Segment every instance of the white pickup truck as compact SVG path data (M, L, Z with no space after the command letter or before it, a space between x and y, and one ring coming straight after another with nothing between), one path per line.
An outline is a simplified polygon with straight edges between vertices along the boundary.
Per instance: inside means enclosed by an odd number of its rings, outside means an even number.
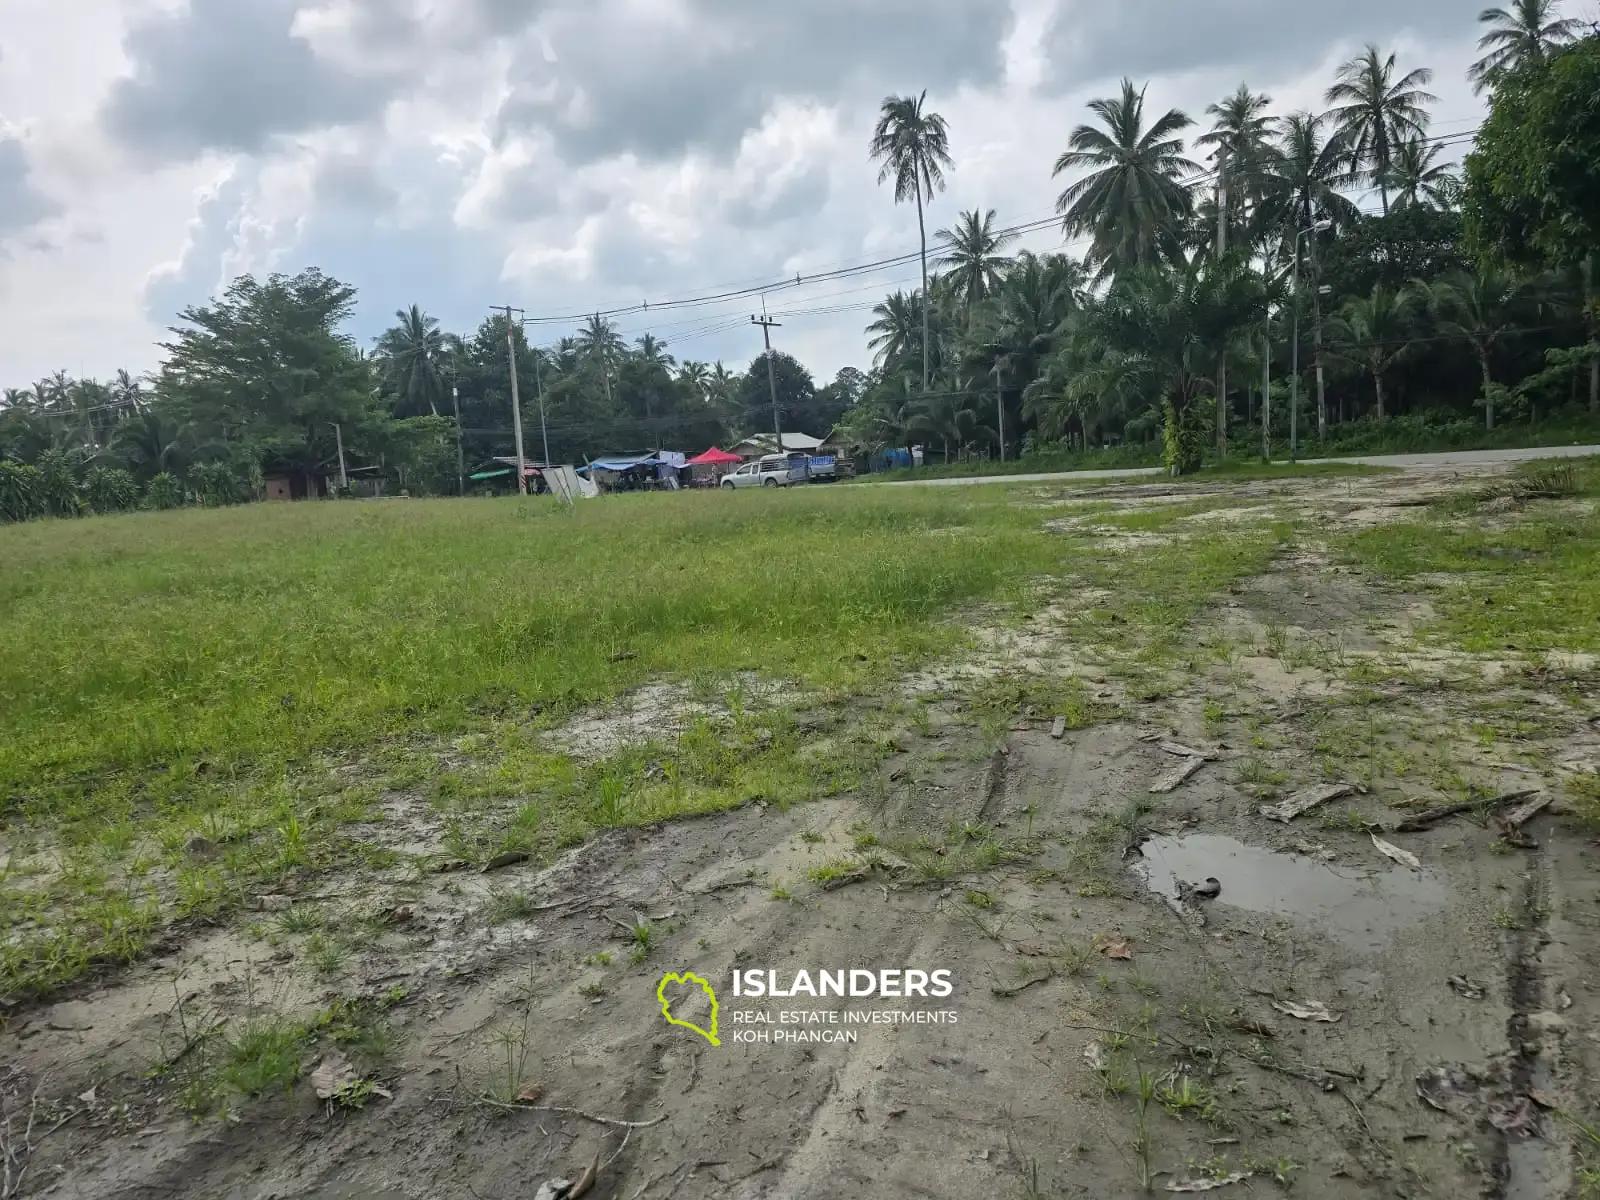
M754 462L744 464L722 478L720 486L726 489L735 489L749 487L781 487L799 483L832 481L836 476L836 462L832 457L812 456L802 454L766 455Z

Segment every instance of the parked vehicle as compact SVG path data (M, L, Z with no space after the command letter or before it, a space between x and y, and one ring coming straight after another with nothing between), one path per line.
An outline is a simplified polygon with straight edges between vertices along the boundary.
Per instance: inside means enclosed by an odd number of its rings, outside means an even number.
M832 456L810 456L800 453L766 455L754 462L747 463L722 477L720 487L732 489L751 487L780 487L809 482L828 482L837 478L837 462Z
M794 466L787 455L768 455L754 462L744 464L722 478L721 487L732 489L751 487L781 487L804 481L804 473L796 477Z

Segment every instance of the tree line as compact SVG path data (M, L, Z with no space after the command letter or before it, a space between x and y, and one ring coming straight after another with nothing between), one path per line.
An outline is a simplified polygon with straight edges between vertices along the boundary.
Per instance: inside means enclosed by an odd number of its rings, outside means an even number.
M997 225L996 211L970 211L934 234L934 272L922 237L923 288L885 296L866 329L875 355L868 389L846 423L862 442L881 447L926 439L952 455L995 452L1007 430L1013 450L1063 441L1080 446L1161 441L1168 465L1191 470L1208 448L1282 446L1290 426L1311 451L1366 436L1535 422L1563 414L1588 423L1600 418L1600 121L1591 98L1600 92L1600 33L1560 14L1555 0L1522 0L1480 14L1482 56L1468 76L1490 99L1491 116L1479 131L1431 135L1432 74L1372 45L1340 67L1321 112L1273 113L1271 98L1244 85L1207 108L1208 129L1180 110L1148 111L1145 89L1125 79L1116 95L1094 100L1053 168L1071 179L1056 202L1064 234L1082 253L1008 253L1019 232ZM951 164L949 127L922 96L885 99L869 150L897 200L916 204L919 227ZM1451 145L1471 141L1464 179L1445 165Z
M1429 73L1371 46L1342 66L1326 92L1327 112L1281 114L1247 84L1207 108L1209 127L1185 144L1196 122L1182 111L1147 112L1144 88L1124 79L1117 95L1094 100L1053 166L1071 180L1056 201L1066 250L1010 253L1020 229L999 226L996 210L966 212L936 233L930 271L927 211L952 164L949 125L920 96L885 99L868 150L897 201L917 207L922 287L877 302L866 330L871 370L844 369L822 386L789 354L758 355L744 371L675 357L648 331L631 342L601 314L552 346L531 346L524 323L497 313L468 335L451 333L413 304L368 348L346 334L356 290L317 271L235 280L221 298L183 311L158 369L145 379L74 380L62 373L0 394L0 520L258 499L269 473L334 474L340 451L367 476L426 495L469 491L472 467L512 451L510 358L514 352L526 457L566 463L625 449L700 449L771 429L773 385L783 429L822 436L837 426L866 451L923 443L952 458L1064 446L1157 445L1174 470L1191 470L1210 449L1281 447L1292 426L1307 451L1388 436L1600 417L1600 90L1600 31L1559 15L1557 0L1517 0L1481 14L1483 56L1469 76L1491 101L1480 130L1431 135ZM1452 145L1471 142L1463 176L1444 165Z

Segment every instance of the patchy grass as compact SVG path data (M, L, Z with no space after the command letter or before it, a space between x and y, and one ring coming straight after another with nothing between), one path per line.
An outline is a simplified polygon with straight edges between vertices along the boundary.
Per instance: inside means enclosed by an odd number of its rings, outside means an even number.
M1422 632L1445 637L1468 651L1600 650L1600 516L1592 502L1584 512L1567 505L1533 501L1514 519L1494 524L1462 517L1457 503L1444 503L1420 520L1364 530L1340 540L1347 557L1388 579L1409 584L1419 576L1430 576L1438 624ZM1585 459L1572 462L1572 484L1583 499L1600 498L1600 461ZM1528 464L1524 478L1540 484L1540 464Z
M756 710L738 695L737 673L752 672L843 698L952 651L966 636L948 616L973 604L1020 600L1032 579L1058 571L1072 548L999 488L960 494L814 489L772 496L618 496L571 511L537 500L257 506L10 526L0 532L0 997L49 990L98 965L131 962L173 917L226 919L247 897L338 866L392 864L394 854L348 828L381 820L384 789L415 793L441 820L443 851L478 865L508 851L548 854L602 829L724 809L758 798L781 804L854 787L888 750L841 730L830 755L810 755L790 713ZM551 750L540 734L587 704L609 700L649 679L680 679L723 711L674 737L587 764ZM340 969L343 943L323 936L304 955L324 974ZM507 901L492 916L517 917Z

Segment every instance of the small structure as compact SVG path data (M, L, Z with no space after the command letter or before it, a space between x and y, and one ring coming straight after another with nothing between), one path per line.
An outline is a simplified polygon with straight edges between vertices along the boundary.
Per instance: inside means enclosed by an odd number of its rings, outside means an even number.
M686 461L691 473L691 480L694 485L716 487L724 474L740 465L743 460L738 454L728 452L712 446L703 453Z
M810 455L816 454L823 445L825 440L801 433L785 431L782 435L782 447L777 446L775 434L757 434L743 440L732 448L732 452L739 455L743 461L752 461L774 453L798 451Z
M471 481L486 483L491 487L504 486L515 492L517 459L513 456L496 456L487 460L469 476ZM524 457L523 468L527 489L530 493L545 490L542 475L547 465Z
M283 501L320 498L332 494L333 489L329 485L326 477L321 471L289 470L269 471L263 475L263 485L266 501Z

